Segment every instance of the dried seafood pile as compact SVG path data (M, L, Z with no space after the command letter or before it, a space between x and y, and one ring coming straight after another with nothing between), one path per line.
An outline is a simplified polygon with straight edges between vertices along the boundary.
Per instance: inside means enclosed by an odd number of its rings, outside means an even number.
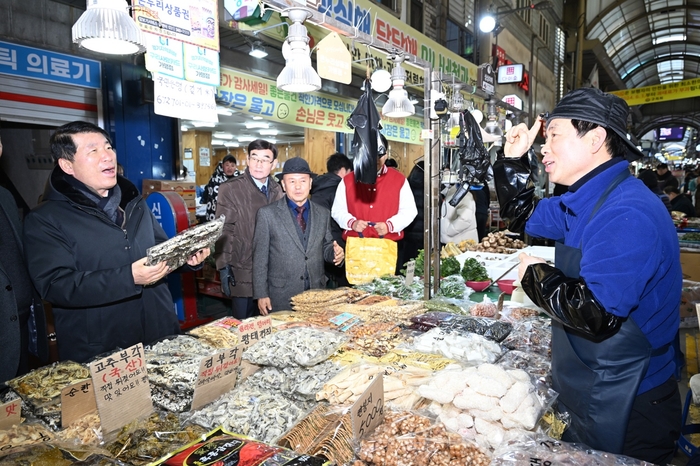
M212 221L192 227L180 233L174 237L147 250L147 265L153 265L165 261L173 270L185 264L188 258L201 249L206 248L215 243L222 233L225 219L224 215Z
M72 441L78 444L88 445L93 444L98 444L102 442L102 431L99 414L96 411L79 419L59 432L56 436L65 441Z
M341 369L340 365L327 361L310 367L298 366L292 366L281 368L270 366L264 367L253 374L247 379L249 383L258 387L263 391L267 391L280 393L292 399L301 401L314 400L317 392L322 388L325 383L336 375Z
M239 434L245 435L263 442L270 443L277 439L303 417L317 403L309 401L295 401L282 395L267 389L262 389L246 380L235 389L195 413L188 420L209 429L222 425L226 430Z
M351 304L338 305L333 309L342 313L349 313L357 316L363 321L367 323L379 322L399 324L408 324L411 318L427 311L423 301L398 301L393 299L389 299L369 305Z
M71 361L64 361L41 368L7 382L8 386L19 395L29 408L31 413L43 421L55 431L61 428L61 418L60 413L61 407L60 398L61 390L67 386L90 377L89 369L85 366Z
M381 465L386 466L414 465L429 466L457 465L464 466L487 466L490 462L488 455L476 445L464 441L459 435L448 432L443 425L435 424L428 418L414 413L385 411L385 421L369 437L361 441L358 455L360 459L353 462L353 466Z
M79 447L72 447L68 448L49 444L42 444L29 447L24 447L12 449L0 452L0 465L5 466L67 466L71 465L92 466L126 466L122 462L108 457L104 451L93 448L84 449Z
M368 293L352 288L343 287L335 289L323 289L309 290L295 296L291 300L292 308L297 311L319 310L328 308L333 309L336 305L355 302L368 296Z
M175 450L194 441L206 433L206 430L196 425L189 425L182 427L177 416L171 413L154 413L145 420L135 421L122 428L116 440L106 446L107 450L116 458L124 462L138 466L150 463Z
M199 338L214 347L222 349L227 348L232 348L238 345L239 341L236 326L240 322L230 317L225 317L193 329L188 333Z
M285 367L295 365L312 366L328 359L345 341L345 337L341 333L321 329L306 327L296 327L279 331L246 349L243 355L243 359L258 365L267 365L279 367Z
M398 345L406 341L405 336L401 333L401 329L394 323L376 322L356 326L350 329L348 332L351 340L342 348L346 350L356 350L370 356L377 357L383 356Z
M327 405L320 405L299 422L278 441L279 445L293 450L297 452L322 457L338 465L348 464L354 457L351 420L349 412L344 414L340 409L331 407Z
M0 451L4 452L13 448L29 445L41 444L53 440L54 434L42 425L37 423L25 423L23 424L15 425L5 430L0 430Z
M201 340L190 336L179 335L162 341L145 350L145 354L152 398L155 405L163 409L177 413L186 411L190 408L201 360L217 351L217 349Z

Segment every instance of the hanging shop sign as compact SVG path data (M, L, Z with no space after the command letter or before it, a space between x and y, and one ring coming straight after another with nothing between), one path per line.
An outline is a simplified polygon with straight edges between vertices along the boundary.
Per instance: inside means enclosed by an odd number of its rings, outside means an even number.
M632 89L613 91L611 93L623 98L629 106L641 105L644 104L665 101L669 101L690 98L700 96L700 78L695 78L678 82Z
M495 93L495 79L496 81L495 73L493 69L490 64L483 64L478 69L478 86L487 93L491 95Z
M0 73L9 75L25 77L95 89L99 89L101 85L101 67L100 62L79 57L11 43L0 41Z
M498 84L509 84L518 83L522 82L523 78L524 68L523 64L510 64L499 66L498 71Z
M189 44L184 44L184 63L185 65L184 72L186 80L211 86L218 86L220 82L219 57L219 53L205 48L199 47Z
M215 103L216 91L215 87L178 79L154 72L153 76L154 84L154 112L159 115L177 118L214 122L219 121Z
M317 66L319 75L321 78L345 84L349 84L352 80L352 56L339 36L336 32L331 32L318 43L317 48Z
M174 39L200 47L219 52L218 11L217 0L132 0L133 15L137 24L143 31Z
M145 55L145 65L147 70L153 73L161 73L179 79L185 79L184 66L183 43L176 40L154 34L145 33L147 51Z
M503 102L504 102L518 109L518 110L522 110L523 108L523 101L521 98L514 94L509 94L511 95L506 95L502 98Z
M329 131L352 133L346 122L355 107L356 101L322 93L290 93L278 89L274 81L245 74L231 68L221 67L221 83L217 90L216 100L222 105L239 112L249 113L291 125ZM424 122L419 118L407 117L409 118L382 118L382 133L390 140L414 144L423 144L420 136Z

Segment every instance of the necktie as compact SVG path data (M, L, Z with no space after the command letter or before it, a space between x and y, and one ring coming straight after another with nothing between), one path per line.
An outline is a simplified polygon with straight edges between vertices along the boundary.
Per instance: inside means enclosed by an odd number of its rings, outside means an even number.
M303 217L303 213L305 209L305 206L297 206L296 209L297 213L296 220L301 229L303 233L305 233L306 227L306 222Z
M267 187L266 185L262 185L260 189L263 194L267 197L267 193L268 193Z

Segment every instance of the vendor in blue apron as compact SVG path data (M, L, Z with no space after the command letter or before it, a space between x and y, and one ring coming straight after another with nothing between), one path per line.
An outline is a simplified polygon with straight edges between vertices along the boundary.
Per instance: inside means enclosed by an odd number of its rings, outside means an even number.
M629 107L623 99L594 88L581 88L566 95L546 118L546 141L541 150L543 164L551 182L569 186L565 194L535 201L530 159L534 154L530 149L541 127L540 119L529 130L523 123L509 130L502 156L494 165L494 174L502 217L509 221L509 229L556 241L555 265L521 253L519 275L524 293L552 318L552 367L553 387L559 394L559 409L569 413L572 421L562 440L583 443L594 449L629 456L657 464L666 464L672 459L681 424L681 401L675 376L677 354L673 344L677 337L682 279L677 236L674 225L661 200L629 173L629 162L643 156L627 137L626 126Z

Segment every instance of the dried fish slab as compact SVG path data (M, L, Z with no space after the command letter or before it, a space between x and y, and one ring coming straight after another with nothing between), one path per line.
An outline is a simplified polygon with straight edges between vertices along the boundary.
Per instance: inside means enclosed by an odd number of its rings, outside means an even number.
M206 248L215 243L222 233L225 217L222 216L212 221L192 227L180 233L174 237L147 250L147 265L154 265L161 262L165 262L173 269L181 266L186 262L188 258L201 249Z
M345 341L345 337L337 332L305 327L297 327L276 332L269 337L253 345L244 351L243 359L259 365L283 367L294 365L312 366L328 359Z
M189 334L193 335L205 341L216 348L233 348L239 343L238 332L233 322L239 322L229 317L225 317L212 322L195 328L189 331Z
M187 354L197 354L203 356L207 356L212 354L218 350L203 340L191 336L183 335L178 335L166 338L153 345L146 347L145 352L147 357L151 353L164 354L174 354L178 353Z
M90 377L89 369L85 366L71 361L63 361L36 370L6 382L29 406L34 415L45 415L60 414L60 398L61 390L67 386Z
M203 409L196 411L188 420L209 429L222 425L226 430L239 434L245 435L262 442L271 443L289 429L310 410L315 406L316 402L302 402L294 401L280 394L260 389L247 381Z

